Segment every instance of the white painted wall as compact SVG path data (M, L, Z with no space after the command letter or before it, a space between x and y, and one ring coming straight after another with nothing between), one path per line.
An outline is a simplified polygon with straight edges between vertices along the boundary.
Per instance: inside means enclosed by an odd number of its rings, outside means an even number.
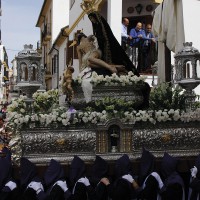
M66 59L65 61L66 57L65 59L66 54L65 56L66 52L65 51L67 41L68 41L67 37L64 42L62 44L59 49L59 78L61 76L62 78L64 70L66 66Z
M58 35L61 29L69 24L69 0L53 0L52 3L52 36L52 44Z
M114 35L119 43L120 45L121 43L121 31L118 30L121 30L121 26L122 12L122 0L111 0L109 1L108 2L108 13L107 11L108 20L107 20Z
M69 40L73 40L74 38L74 33L78 31L76 30L82 30L83 28L83 32L87 35L89 35L93 34L92 27L92 25L89 19L88 18L87 13L80 21L75 28L71 34L70 33ZM82 1L83 0L76 0L74 4L70 9L70 14L69 27L71 27L82 12L83 11L80 6L80 5Z
M152 0L121 0L123 1L122 10L123 17L135 17L140 16L151 15L151 12L150 11L146 11L146 6L148 5L152 5L154 11L154 9L159 5L156 3L152 3ZM135 7L139 4L141 4L143 7L141 13L139 14L136 12ZM134 11L132 13L128 13L127 10L129 7L133 7L134 9Z
M182 0L183 2L183 11L184 19L185 37L185 41L188 42L193 42L193 46L196 48L200 50L200 34L199 36L200 30L199 22L200 18L200 1L196 0Z
M182 0L183 2L183 11L184 21L185 37L185 41L187 42L191 42L193 43L193 47L197 48L200 52L200 28L199 24L200 16L200 1L196 0ZM195 91L199 96L200 94L200 86L198 86L195 90ZM200 72L200 69L197 70ZM200 68L200 65L199 67Z

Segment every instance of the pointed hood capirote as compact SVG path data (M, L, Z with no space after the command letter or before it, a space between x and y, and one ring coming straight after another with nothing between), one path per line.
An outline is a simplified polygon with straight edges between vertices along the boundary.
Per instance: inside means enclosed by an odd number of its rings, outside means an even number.
M79 179L85 175L85 172L86 168L85 164L83 160L77 156L74 156L74 160L73 158L72 162L70 166L70 169L69 178L72 185L74 185L78 180Z
M109 171L108 163L101 157L97 155L96 154L96 158L93 164L92 169L92 176L90 178L90 183L95 187L96 199L97 200L107 200L108 198L108 190L106 185L99 181L103 178L106 177L108 178L108 169Z
M3 185L7 183L6 182L10 180L12 176L12 166L11 159L10 155L11 155L9 150L7 151L6 149L6 156L4 157L0 157L0 190L5 186Z
M116 178L119 178L123 176L123 175L130 174L132 175L133 174L131 161L130 160L127 154L125 154L117 160L115 166L115 172Z
M49 186L55 183L56 181L64 179L64 171L62 165L60 163L53 159L51 159L50 163L44 175L44 179L46 186Z
M152 172L153 172L154 168L155 159L154 155L143 147L142 155L140 161L140 167L139 176L140 184L142 184L147 176Z
M2 153L5 154L5 158L6 156L8 160L11 160L11 151L6 147L5 146L2 150Z
M175 184L180 184L178 185L184 186L183 180L182 179L178 173L177 174L176 168L177 170L178 159L172 156L165 152L161 163L161 174L163 175L164 181L164 185L167 186Z
M162 157L161 168L161 172L163 176L164 179L171 175L172 173L176 171L176 169L178 162L177 158L173 157L166 152L165 151L163 158Z
M125 175L129 174L133 176L133 173L131 161L128 156L129 155L125 154L117 160L115 166L115 177L116 175L115 181L113 185L113 188L111 196L113 197L110 197L114 200L122 200L120 199L127 200L134 199L136 198L136 194L131 183L122 177L124 175Z
M37 172L35 164L30 161L26 158L22 157L21 159L20 166L20 184L22 188L26 188L28 185L32 180L36 180L37 178Z
M92 168L93 174L93 176L100 179L106 176L107 176L108 170L109 169L108 164L104 159L97 155L96 154L96 158L95 160Z
M196 176L198 176L196 177L200 179L200 154L199 154L196 159L195 164L196 168L197 166L198 171Z

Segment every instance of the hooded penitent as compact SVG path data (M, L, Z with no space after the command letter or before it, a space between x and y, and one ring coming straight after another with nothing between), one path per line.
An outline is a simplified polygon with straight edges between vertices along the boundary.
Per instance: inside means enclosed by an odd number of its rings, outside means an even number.
M99 182L101 178L109 176L108 175L108 164L104 159L97 155L92 168L92 178L98 182Z
M100 182L101 178L105 178L104 177L108 178L108 168L109 170L108 164L104 159L97 155L92 168L92 176L90 180L94 184L96 195L96 199L99 200L106 200L108 199L108 195L107 188L104 184Z
M85 175L85 171L86 169L84 161L77 156L74 156L74 160L73 158L71 165L70 166L70 172L69 176L71 184L74 185L78 180L79 179Z
M20 184L22 189L26 189L26 188L31 181L36 180L37 180L37 172L35 164L34 164L30 161L27 159L23 157L22 159L21 157L21 161L20 170L21 171L20 178Z
M6 155L5 157L0 157L0 190L2 189L7 182L11 179L12 171L12 166L10 156L10 152L5 149L4 148L5 152L3 152L7 154Z
M158 183L156 179L151 175L150 175L154 170L154 166L155 158L153 154L144 148L143 149L142 155L140 161L140 165L139 182L141 187L142 185L142 190L139 195L140 195L141 199L152 200L157 200L158 188Z
M143 147L142 155L140 161L140 165L139 180L141 185L142 185L145 179L150 173L154 171L154 166L155 158L153 154L144 148Z
M200 182L200 154L199 154L196 159L195 163L195 167L196 165L198 172L197 170L196 178L192 179L190 183L190 187L189 194L190 198L187 199L192 200L198 200L200 197L200 186L199 188Z
M178 162L177 158L170 156L169 154L165 152L161 163L161 173L163 176L164 181L164 186L162 190L165 192L163 192L164 196L164 199L178 200L182 200L184 193L183 195L183 190L184 184L182 179L178 173L176 171L177 166Z
M53 185L56 181L61 180L64 178L64 172L63 168L60 163L53 159L51 159L50 163L45 173L44 178L45 183L47 187Z
M123 156L119 158L116 162L115 169L115 175L116 179L113 185L113 191L111 195L113 200L122 200L120 199L126 200L130 200L134 195L134 190L132 184L126 180L122 178L123 175L127 175L128 174L132 175L133 174L132 169L132 165L130 160L127 154L124 154Z
M116 178L119 178L123 176L123 175L130 174L132 175L132 167L131 162L127 154L124 154L123 156L119 158L116 162L115 168L115 172Z

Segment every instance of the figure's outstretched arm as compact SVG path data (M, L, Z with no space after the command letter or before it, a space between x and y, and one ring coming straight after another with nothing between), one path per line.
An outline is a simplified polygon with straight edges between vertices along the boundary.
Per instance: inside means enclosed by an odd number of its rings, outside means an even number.
M104 68L108 70L112 73L124 73L122 72L126 73L126 70L124 65L119 65L109 64L104 61L101 59L100 58L100 54L98 54L98 50L97 52L93 52L89 58L88 59L88 66L91 68Z
M88 59L88 66L92 68L103 68L107 69L112 73L117 73L117 69L112 65L110 65L104 61L99 58L99 56L98 52L94 52Z

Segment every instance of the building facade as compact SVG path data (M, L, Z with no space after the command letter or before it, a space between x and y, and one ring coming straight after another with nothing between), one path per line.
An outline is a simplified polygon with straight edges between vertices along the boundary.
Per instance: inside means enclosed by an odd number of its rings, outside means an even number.
M55 46L54 47L54 51L49 52L53 46L53 44L59 34L60 30L69 23L69 5L68 0L44 0L44 2L39 15L36 25L36 27L39 27L41 31L41 35L40 42L41 46L39 46L39 51L42 55L43 62L42 60L42 62L45 68L46 74L46 78L45 76L46 82L47 90L53 88L57 88L57 81L58 83L57 77L59 77L57 71L58 73L59 59L59 52Z

